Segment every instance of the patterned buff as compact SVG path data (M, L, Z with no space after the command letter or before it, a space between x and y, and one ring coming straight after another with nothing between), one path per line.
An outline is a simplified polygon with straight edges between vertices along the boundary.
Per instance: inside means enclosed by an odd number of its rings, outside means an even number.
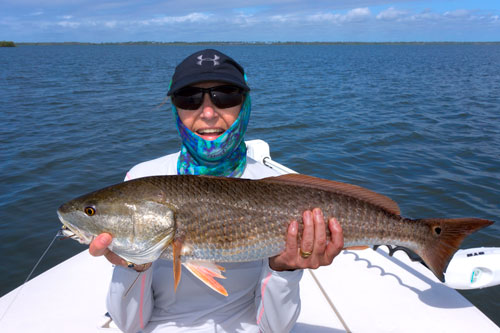
M250 95L247 93L238 117L231 127L215 140L211 141L205 140L200 137L187 128L180 120L176 107L172 104L172 108L176 121L177 128L182 140L182 146L177 165L177 174L206 175L235 177L239 177L242 175L246 165L246 146L244 140L244 135L246 131L251 109L251 102Z

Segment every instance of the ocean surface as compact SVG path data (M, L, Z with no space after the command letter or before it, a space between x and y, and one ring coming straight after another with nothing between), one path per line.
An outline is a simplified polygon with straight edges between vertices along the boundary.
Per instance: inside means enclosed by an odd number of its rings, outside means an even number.
M500 45L258 45L214 46L235 58L245 67L252 90L253 111L246 139L264 139L270 144L272 158L302 173L360 185L389 196L400 204L403 215L416 218L473 216L496 220L496 224L471 236L463 243L462 248L500 245ZM192 52L211 46L111 45L53 45L0 48L0 296L22 283L60 227L56 212L59 205L76 196L123 180L126 171L137 163L177 151L180 143L165 93L176 64ZM492 288L461 292L500 326L500 285ZM36 271L35 276L86 248L74 241L57 241Z

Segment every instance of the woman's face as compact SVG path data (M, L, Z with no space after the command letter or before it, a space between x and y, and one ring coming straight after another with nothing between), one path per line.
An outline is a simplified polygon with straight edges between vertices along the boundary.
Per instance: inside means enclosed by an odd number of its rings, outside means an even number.
M189 129L203 139L211 141L216 139L228 129L235 121L238 117L241 108L241 104L233 107L221 109L216 107L212 102L207 92L203 98L203 104L196 110L188 110L177 108L179 117L183 124ZM193 87L209 88L222 85L228 85L226 83L215 81L211 81L194 84Z

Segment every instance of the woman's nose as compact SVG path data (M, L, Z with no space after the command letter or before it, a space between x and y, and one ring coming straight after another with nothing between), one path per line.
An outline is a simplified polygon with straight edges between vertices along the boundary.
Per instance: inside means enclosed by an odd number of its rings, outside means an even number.
M215 107L212 102L208 93L204 94L203 102L201 106L202 110L202 112L201 116L206 119L215 117L217 114L215 110Z

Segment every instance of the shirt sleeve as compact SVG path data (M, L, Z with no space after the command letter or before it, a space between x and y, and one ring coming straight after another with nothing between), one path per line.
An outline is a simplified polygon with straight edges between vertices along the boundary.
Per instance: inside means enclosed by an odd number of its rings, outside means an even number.
M152 313L154 304L153 299L152 285L153 267L141 273L136 272L131 269L119 266L115 266L107 298L107 308L110 315L114 322L122 332L137 332L144 328L150 320Z
M257 310L256 317L256 321L261 332L289 332L293 327L300 313L300 294L299 283L302 277L303 270L287 271L280 272L272 270L269 266L268 260L266 259L263 266L260 283L257 288L255 301Z

